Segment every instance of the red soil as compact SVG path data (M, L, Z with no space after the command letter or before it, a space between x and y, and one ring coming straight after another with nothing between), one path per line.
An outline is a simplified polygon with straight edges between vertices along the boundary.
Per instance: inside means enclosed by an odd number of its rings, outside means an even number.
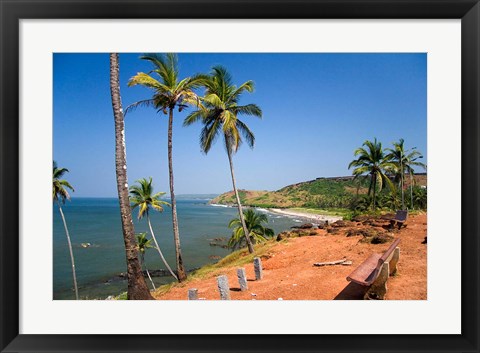
M361 242L363 235L346 237L346 233L351 227L339 228L338 234L331 234L324 230L317 230L317 236L307 236L289 239L275 244L262 259L264 279L255 282L253 264L245 265L248 281L248 291L240 292L235 267L225 267L222 271L213 273L211 278L190 281L173 287L169 292L155 297L161 300L186 300L188 288L198 288L199 299L218 300L219 296L215 277L220 274L228 275L231 300L276 300L280 298L284 300L306 300L360 299L363 293L361 287L346 281L346 277L362 262L374 252L381 253L387 249L391 242L383 244L372 244ZM427 215L409 216L407 227L387 233L396 238L401 238L400 247L400 260L397 266L397 274L388 280L387 300L427 300L427 245L422 243L427 234ZM336 265L332 266L314 267L313 263L340 260L345 258L354 262L351 266ZM355 223L352 228L357 230L371 228L371 226ZM386 232L383 228L374 229Z

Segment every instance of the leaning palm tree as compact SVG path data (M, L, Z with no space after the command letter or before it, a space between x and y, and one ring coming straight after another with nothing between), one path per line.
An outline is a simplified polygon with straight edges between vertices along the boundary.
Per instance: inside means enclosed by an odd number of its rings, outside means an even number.
M145 256L146 250L147 250L154 247L151 245L151 239L146 238L146 233L140 233L136 235L136 238L138 246L138 250L140 253L140 262L142 266L145 270L154 290L157 290L146 265Z
M132 300L153 300L145 281L139 260L134 228L129 201L129 196L127 172L124 117L121 100L119 81L119 59L117 53L110 53L110 83L111 95L115 129L115 157L117 186L124 242L126 255L127 267L127 280L128 284L127 299Z
M138 185L133 185L130 189L130 200L132 203L132 209L139 208L138 217L139 220L146 216L151 235L161 259L172 276L178 281L177 277L170 267L165 259L156 239L151 223L149 215L149 211L152 209L163 213L163 206L165 205L170 206L170 204L160 199L166 192L159 192L154 194L153 190L152 180L151 176L148 180L144 178L137 180Z
M251 243L259 243L264 242L268 239L266 238L274 235L273 229L265 227L263 224L269 223L266 215L257 213L251 209L247 209L244 214L245 223L247 227ZM230 220L228 227L233 229L232 235L228 242L228 248L234 249L244 247L246 243L245 233L240 218Z
M385 182L391 188L389 189L394 190L393 184L386 174L386 171L393 170L396 166L386 158L380 142L379 143L375 137L374 141L365 141L361 147L355 150L354 155L359 157L349 164L348 168L354 167L353 174L355 178L366 174L370 175L370 181L368 195L373 194L372 200L373 210L376 210L376 198L377 190L381 191Z
M58 207L63 223L67 239L70 254L72 270L74 287L76 300L79 299L75 265L74 256L70 237L69 232L64 214L62 209L61 204L65 204L65 200L70 200L70 196L67 190L67 188L74 192L74 189L69 182L63 179L59 179L67 172L70 172L65 168L58 168L55 160L53 163L53 201L57 203Z
M140 106L151 107L168 115L168 154L169 176L172 216L172 221L176 255L176 261L178 277L179 282L187 278L182 257L174 189L174 178L173 171L172 150L173 140L172 142L174 110L177 108L180 113L189 104L195 104L197 101L197 96L193 90L201 85L204 75L197 75L179 80L178 58L176 54L169 53L164 55L154 54L147 54L140 57L141 59L149 61L153 66L153 70L148 73L139 72L128 81L128 86L134 86L138 85L146 87L153 90L153 97L136 102L127 107L126 114Z
M240 114L262 118L262 111L256 104L238 105L240 97L245 91L253 93L254 87L254 81L248 81L237 87L232 82L232 77L224 67L220 66L215 66L212 70L210 77L204 81L206 92L199 109L191 113L184 121L184 126L190 125L197 121L201 121L203 125L200 137L200 143L202 151L206 154L209 152L214 142L219 135L223 135L223 140L226 150L229 162L233 188L236 198L240 222L241 222L249 252L253 253L254 249L249 236L242 209L241 201L237 190L232 158L239 148L242 142L242 135L248 144L252 149L255 141L254 135L245 123L239 119Z

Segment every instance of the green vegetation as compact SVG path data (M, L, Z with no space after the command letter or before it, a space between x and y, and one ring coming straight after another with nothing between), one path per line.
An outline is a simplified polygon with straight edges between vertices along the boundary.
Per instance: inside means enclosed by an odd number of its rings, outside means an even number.
M244 217L250 239L253 244L261 243L266 241L268 237L272 237L274 234L273 230L262 225L268 223L268 217L264 214L257 213L252 209L247 209L244 213ZM232 249L241 248L245 246L246 238L240 219L236 218L231 220L228 227L233 229L232 235L228 242L228 247Z
M70 236L66 221L61 205L65 203L65 200L69 200L70 196L67 190L67 188L74 192L74 189L69 182L63 179L60 179L65 173L70 172L65 168L58 168L55 160L53 163L53 201L57 203L60 212L64 227L67 239L71 262L74 288L77 301L79 299L77 282L76 275L74 258Z
M314 180L287 186L277 191L254 191L240 190L243 204L250 207L273 208L290 208L297 211L310 213L341 216L346 220L358 214L377 210L396 210L400 208L402 203L410 205L410 210L418 209L425 210L427 205L426 175L419 174L415 175L413 167L418 166L426 169L425 165L416 160L423 157L415 148L404 150L404 139L393 144L394 148L383 150L381 142L375 141L366 141L361 148L357 149L353 154L358 158L350 163L350 167L354 167L353 177L318 178ZM219 204L235 205L235 196L233 192L227 192L213 199L210 203ZM410 188L410 196L404 193L405 188ZM404 171L404 177L400 178L402 167ZM410 180L406 179L405 175L410 175ZM386 155L385 151L391 152Z
M410 175L410 188L411 210L414 206L412 193L414 184L413 179L414 171L413 167L418 166L426 170L426 165L416 160L423 158L420 152L417 151L415 147L409 150L404 150L404 139L400 139L399 142L393 142L394 149L385 149L390 152L386 157L389 160L393 162L395 166L394 175L394 181L397 182L401 191L402 209L405 209L405 198L404 194L405 184L405 174Z

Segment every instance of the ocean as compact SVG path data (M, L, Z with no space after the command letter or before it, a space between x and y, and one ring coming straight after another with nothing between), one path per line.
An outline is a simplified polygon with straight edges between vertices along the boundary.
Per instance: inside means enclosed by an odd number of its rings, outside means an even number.
M118 198L73 198L62 206L70 233L74 254L80 299L104 299L111 295L117 295L127 290L126 280L119 275L126 272L125 252L121 227ZM208 201L216 195L177 195L177 207L182 253L187 271L216 261L230 253L230 250L212 244L227 244L217 239L230 237L231 231L227 226L230 220L238 217L237 208L209 205ZM68 246L62 221L56 205L54 205L53 220L53 299L58 300L75 299ZM171 218L171 209L166 207L163 213L151 212L150 216L154 232L161 249L170 266L175 270L175 256ZM267 213L269 222L267 226L273 229L276 234L300 223L299 219ZM145 261L150 272L165 268L155 249L150 249L146 252ZM135 233L146 232L151 239L146 219L137 220L137 210L133 210ZM153 277L156 286L174 281L172 276ZM266 212L260 208L257 212ZM90 243L88 247L83 247L86 243Z

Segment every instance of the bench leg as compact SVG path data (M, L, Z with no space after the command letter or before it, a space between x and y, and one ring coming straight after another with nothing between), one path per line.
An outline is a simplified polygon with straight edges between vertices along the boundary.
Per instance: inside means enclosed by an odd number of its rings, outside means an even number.
M397 271L397 264L399 260L400 256L400 249L398 246L394 251L391 259L389 263L390 276L394 275Z
M389 266L388 262L385 262L382 267L379 275L375 282L371 286L367 291L363 299L376 299L383 300L386 294L387 290L387 282L389 275Z

